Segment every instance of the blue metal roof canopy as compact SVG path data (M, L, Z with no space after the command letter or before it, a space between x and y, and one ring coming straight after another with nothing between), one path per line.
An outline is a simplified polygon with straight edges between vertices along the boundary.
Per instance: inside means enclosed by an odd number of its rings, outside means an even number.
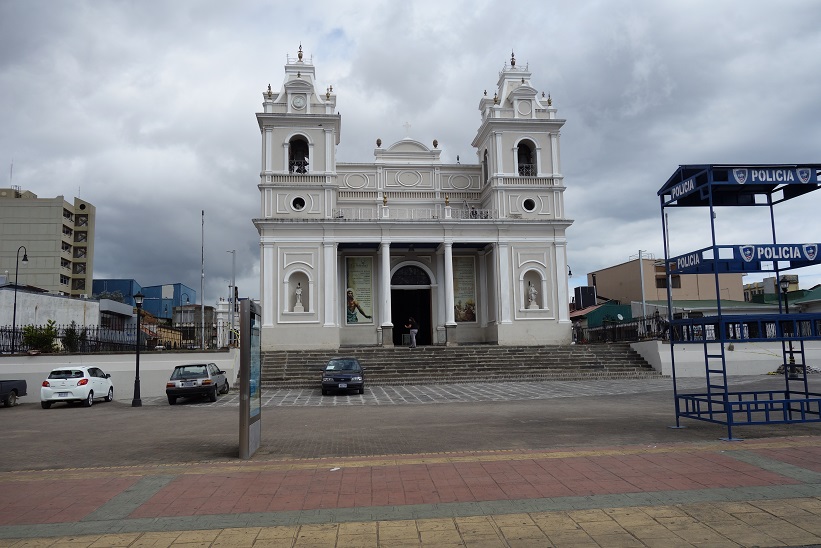
M671 275L698 273L714 273L716 295L720 295L719 274L770 271L777 272L819 263L819 243L777 244L773 205L804 195L818 189L821 178L821 164L761 164L756 165L681 165L657 193L661 204L671 355L677 428L682 417L727 425L728 440L733 440L732 427L738 425L807 422L821 422L821 394L809 392L804 340L821 340L821 314L781 314L783 303L779 292L779 314L767 315L722 317L721 300L717 301L717 317L673 319ZM736 392L728 390L725 344L753 341L776 341L781 342L785 385L783 390ZM714 206L764 206L769 208L772 231L772 243L717 246ZM668 234L664 210L668 207L710 207L712 246L670 258ZM675 344L698 343L703 344L706 378L706 394L678 394L675 363ZM799 369L804 374L800 377L795 373Z

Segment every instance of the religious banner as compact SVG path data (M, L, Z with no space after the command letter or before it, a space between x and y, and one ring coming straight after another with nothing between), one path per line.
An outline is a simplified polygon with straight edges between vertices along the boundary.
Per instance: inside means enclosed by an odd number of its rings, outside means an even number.
M473 257L453 257L453 275L455 322L476 322L476 298L475 265Z
M371 257L347 257L346 262L346 324L373 323L373 300L372 283L373 261Z

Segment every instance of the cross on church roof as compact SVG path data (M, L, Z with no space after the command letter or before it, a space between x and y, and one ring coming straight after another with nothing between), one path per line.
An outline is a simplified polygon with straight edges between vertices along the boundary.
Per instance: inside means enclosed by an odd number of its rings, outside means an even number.
M408 138L409 138L410 135L409 134L411 126L412 125L408 122L404 122L403 126L405 129L405 137Z

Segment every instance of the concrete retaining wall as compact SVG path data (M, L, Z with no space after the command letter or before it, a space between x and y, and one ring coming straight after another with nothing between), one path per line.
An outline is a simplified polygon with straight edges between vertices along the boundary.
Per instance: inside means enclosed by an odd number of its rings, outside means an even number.
M733 349L726 352L727 375L757 375L775 371L783 362L781 343L739 342L733 344ZM676 344L675 350L676 377L705 377L705 366L704 347L700 344ZM669 344L658 341L645 341L630 344L640 355L657 370L666 375L672 375L672 360ZM821 341L811 341L805 344L806 363L813 367L821 367ZM720 354L720 344L710 344L707 351L711 354ZM801 361L798 356L795 361Z
M26 379L28 395L22 402L39 402L39 391L41 383L52 369L67 365L95 365L111 375L114 386L116 400L129 401L133 398L136 359L134 354L95 354L91 355L74 355L0 356L0 379ZM237 377L239 369L239 349L223 352L193 353L153 352L140 355L140 387L141 397L164 396L166 384L174 367L179 364L203 362L215 363L220 369L225 370L233 391L238 388Z

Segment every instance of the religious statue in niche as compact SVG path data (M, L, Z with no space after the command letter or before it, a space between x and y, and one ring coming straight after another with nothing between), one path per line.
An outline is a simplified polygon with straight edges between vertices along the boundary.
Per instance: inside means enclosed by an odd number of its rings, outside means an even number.
M296 312L304 312L304 308L302 302L302 291L301 284L299 281L295 290L295 303L293 311Z
M538 309L539 307L537 300L537 296L538 292L533 284L528 280L528 309Z

